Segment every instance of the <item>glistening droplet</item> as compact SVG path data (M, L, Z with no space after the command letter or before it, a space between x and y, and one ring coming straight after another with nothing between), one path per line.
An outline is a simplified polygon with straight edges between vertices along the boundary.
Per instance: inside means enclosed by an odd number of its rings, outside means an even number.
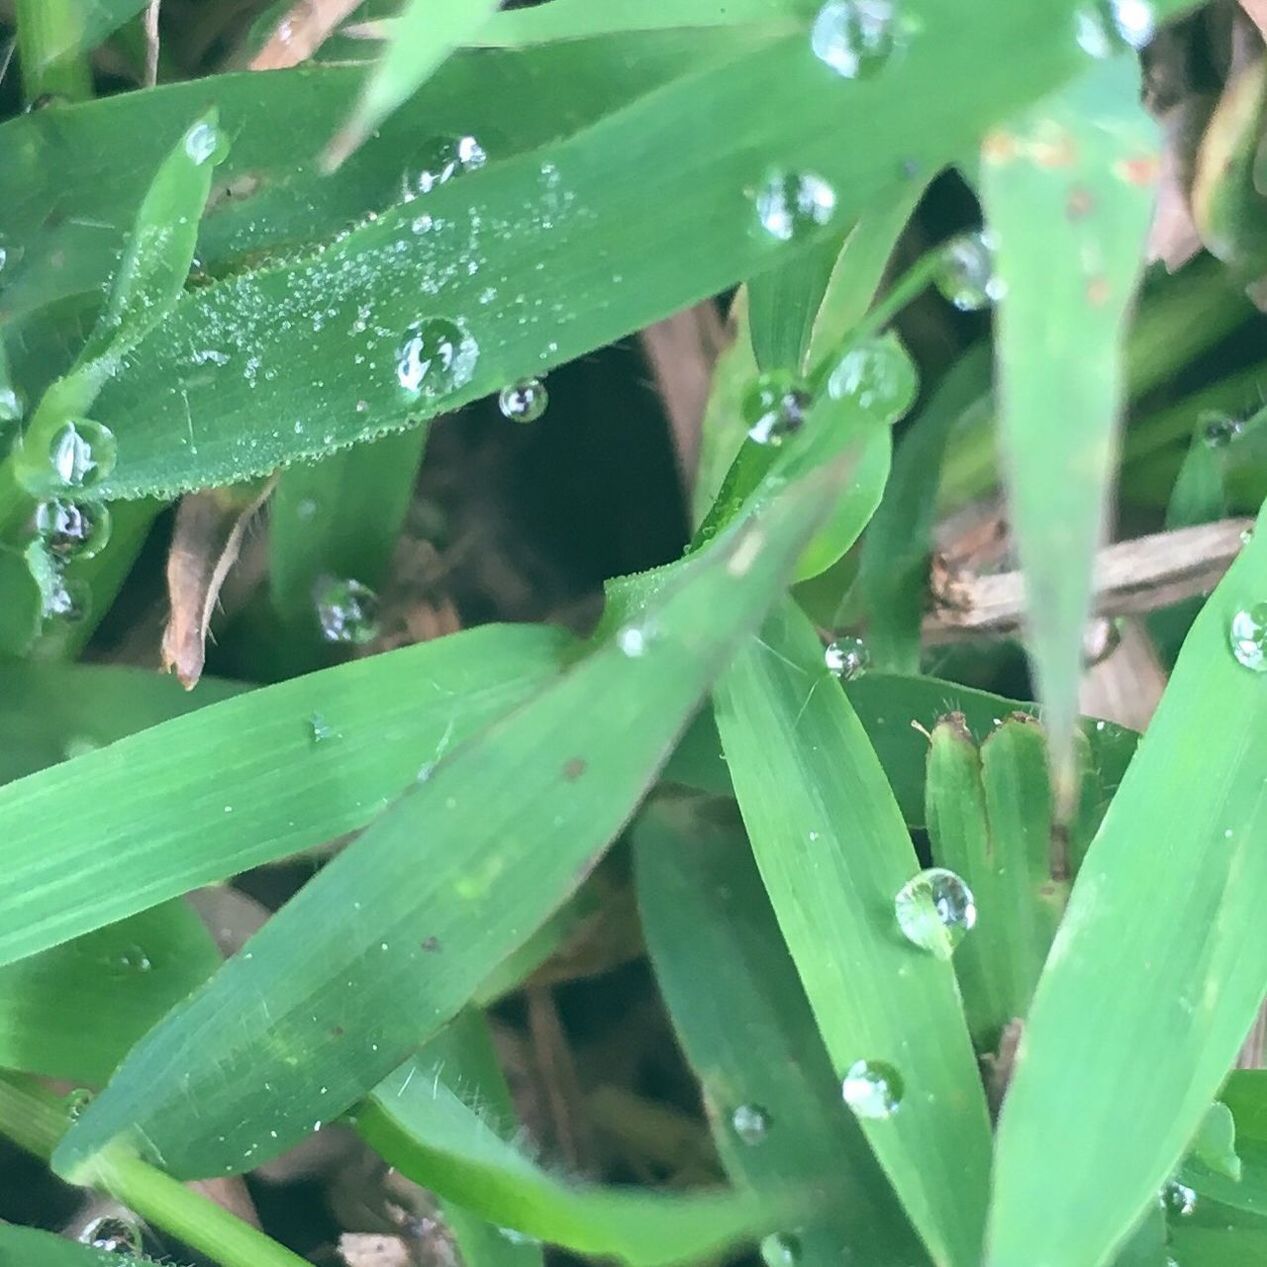
M861 343L845 352L829 376L828 391L832 398L840 400L851 399L883 425L892 425L908 411L917 397L919 388L918 373L913 361L896 334L890 332Z
M744 395L741 405L741 412L750 437L754 442L764 445L777 446L801 427L810 398L795 377L789 373L777 371L760 375Z
M784 243L805 237L816 229L830 223L836 211L837 199L834 189L822 178L812 173L773 169L766 175L754 198L759 225L770 236Z
M869 1119L885 1119L892 1116L899 1108L904 1090L902 1077L895 1067L884 1061L859 1060L850 1066L842 1081L842 1096L847 1106L859 1117Z
M1229 632L1230 643L1234 656L1241 665L1257 672L1267 671L1267 602L1259 602L1250 607L1237 611L1231 621Z
M831 676L844 681L852 681L865 673L870 663L870 654L863 640L855 636L843 636L830 642L824 650L824 664Z
M440 400L461 388L472 378L478 357L478 345L459 322L442 317L430 317L419 322L408 331L398 353L396 365L397 381L410 400Z
M1166 1212L1177 1217L1189 1217L1195 1210L1198 1203L1198 1194L1193 1188L1177 1181L1173 1180L1168 1182L1162 1190L1161 1203Z
M80 418L69 421L56 431L49 442L48 459L53 480L65 486L73 488L85 488L93 486L109 475L114 467L117 455L117 445L113 433L103 425L92 420Z
M101 502L53 498L38 503L34 517L35 532L52 554L63 560L71 558L90 559L98 553L109 541L111 521L108 508Z
M378 598L374 591L359 581L349 578L325 578L317 584L315 599L318 622L323 636L327 642L355 645L363 645L373 640L378 634Z
M544 413L548 404L548 394L545 384L538 378L526 378L518 381L502 389L498 399L500 413L509 420L521 423L530 423L539 419Z
M769 1112L760 1105L748 1103L738 1106L731 1115L731 1124L735 1133L742 1142L749 1145L761 1143L766 1137L771 1124Z
M1155 32L1157 21L1156 14L1149 0L1092 0L1074 13L1076 39L1083 51L1094 58L1107 58L1129 49L1138 50L1148 43Z
M801 1259L801 1247L799 1239L791 1233L775 1233L767 1236L761 1241L759 1249L762 1261L765 1267L797 1267Z
M1006 287L995 271L994 242L988 230L978 230L956 236L944 244L935 280L938 291L960 311L974 311L986 308L1003 297Z
M1201 434L1203 442L1210 448L1225 448L1244 432L1244 422L1230 415L1217 413L1201 416Z
M876 74L893 55L897 39L896 4L891 0L830 0L819 10L811 29L811 47L817 57L839 75L851 79L864 78Z
M473 135L435 137L424 145L417 169L403 177L403 194L406 202L421 194L425 194L456 177L485 166L487 155L482 145Z
M139 1257L142 1247L142 1235L139 1227L134 1220L116 1216L104 1216L95 1219L86 1226L79 1236L81 1242L97 1250Z
M949 869L934 867L922 871L902 886L894 898L894 910L899 927L909 942L941 958L948 960L966 933L972 929L976 921L976 907L972 892L960 876Z

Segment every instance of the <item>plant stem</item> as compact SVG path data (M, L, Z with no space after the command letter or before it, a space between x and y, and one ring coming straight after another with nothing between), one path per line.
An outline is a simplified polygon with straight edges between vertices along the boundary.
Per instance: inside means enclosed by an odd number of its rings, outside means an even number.
M17 37L25 99L29 104L49 93L75 100L82 100L92 96L92 81L88 62L78 46L80 25L76 0L16 0Z
M134 1212L226 1267L309 1267L306 1261L210 1200L134 1156L118 1151L101 1156L93 1165L92 1183L110 1192ZM0 1130L25 1150L47 1161L67 1124L66 1113L58 1100L31 1079L15 1075L0 1076Z

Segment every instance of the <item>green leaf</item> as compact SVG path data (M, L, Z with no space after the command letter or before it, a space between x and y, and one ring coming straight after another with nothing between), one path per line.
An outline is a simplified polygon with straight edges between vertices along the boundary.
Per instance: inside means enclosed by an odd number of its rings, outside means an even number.
M1142 264L1156 172L1156 129L1139 102L1138 66L1133 58L1115 58L1096 67L986 140L981 185L989 229L997 237L997 274L1007 290L1000 306L997 337L1003 446L1011 517L1026 578L1029 614L1027 638L1051 744L1051 758L1062 810L1072 793L1070 760L1081 664L1082 630L1091 606L1093 557L1102 540L1108 484L1115 460L1118 416L1124 394L1123 331Z
M783 369L798 373L803 370L816 317L834 268L849 235L842 231L751 279L748 284L748 320L756 365L762 373Z
M132 1260L111 1252L97 1250L46 1231L0 1223L0 1261L22 1267L126 1267Z
M471 1046L480 1036L462 1032L481 1020L463 1017L383 1082L357 1114L358 1129L376 1151L406 1176L489 1221L586 1255L618 1258L637 1267L660 1267L697 1260L764 1229L789 1206L745 1192L652 1193L565 1182L545 1172L506 1137L511 1124L502 1103L487 1103L482 1093L493 1054L471 1061Z
M94 1086L104 1083L129 1048L173 1007L207 979L221 961L213 940L196 915L181 901L164 904L0 969L0 1066Z
M936 1263L979 1264L990 1158L989 1119L951 965L902 940L894 916L894 896L920 866L883 770L845 694L823 666L821 643L807 621L789 604L780 609L722 680L715 694L718 728L762 877L839 1078L861 1060L888 1069L902 1099L895 1113L860 1119L865 1135Z
M338 667L232 698L126 738L0 789L0 838L7 840L7 883L0 891L0 963L18 959L197 887L361 828L413 781L420 767L554 678L570 639L549 628L488 626ZM102 703L129 685L103 677Z
M116 1139L143 1148L179 1178L247 1170L282 1151L362 1096L459 1010L493 971L577 886L627 819L714 678L765 612L846 475L839 461L789 485L773 504L760 504L716 544L651 579L646 600L624 611L624 625L525 704L508 712L434 763L350 846L340 853L187 1003L177 1008L137 1047L60 1145L54 1164L73 1176ZM188 804L168 796L167 805L191 818ZM220 795L236 794L220 772ZM280 782L275 773L267 788L276 800ZM299 793L312 801L314 783Z
M633 830L640 911L648 947L677 1035L700 1080L711 1129L727 1171L734 1181L759 1193L827 1187L832 1196L822 1213L797 1225L801 1267L833 1267L863 1247L872 1267L910 1263L920 1256L919 1248L855 1121L842 1107L836 1079L746 843L729 802L663 798L642 812ZM741 1138L735 1126L738 1110L766 1125L759 1137Z
M46 0L39 0L51 10L61 10L62 21L49 25L41 44L42 63L30 70L41 70L54 60L88 53L145 7L149 0L72 0L56 4ZM24 65L24 73L30 73Z
M1225 1075L1261 1001L1267 966L1260 916L1267 897L1267 863L1258 844L1266 823L1262 772L1267 761L1267 679L1237 661L1228 642L1231 621L1267 594L1267 533L1260 522L1255 538L1242 552L1195 621L1157 713L1085 859L1034 1000L1020 1059L1001 1120L988 1262L994 1267L1032 1262L1033 1245L1043 1244L1051 1267L1104 1261L1179 1161ZM1070 1102L1070 1071L1076 1071L1076 1093Z

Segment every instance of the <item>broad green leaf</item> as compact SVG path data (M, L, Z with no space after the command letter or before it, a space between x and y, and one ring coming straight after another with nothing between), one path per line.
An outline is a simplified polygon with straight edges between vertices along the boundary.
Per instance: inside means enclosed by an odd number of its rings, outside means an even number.
M990 1133L985 1101L951 965L903 940L895 923L893 898L920 865L879 761L843 691L823 666L821 643L809 623L789 604L781 608L723 678L715 694L718 727L755 858L839 1079L872 1068L888 1078L897 1110L859 1118L868 1140L936 1264L978 1265L989 1169Z
M769 1220L790 1207L785 1194L781 1202L745 1192L656 1193L566 1182L546 1172L507 1137L512 1126L502 1102L489 1104L482 1093L482 1066L487 1067L492 1053L471 1065L471 1035L461 1032L472 1020L465 1016L456 1022L457 1036L447 1030L383 1082L357 1113L358 1130L378 1153L408 1177L489 1221L580 1253L618 1259L638 1267L660 1267L692 1261L769 1227Z
M139 911L170 897L361 828L412 782L421 767L555 677L570 638L544 627L486 627L348 664L222 701L0 788L0 838L6 839L6 883L0 891L0 963L12 961Z
M1006 290L999 307L997 336L1002 439L1011 517L1026 578L1028 613L1027 639L1051 745L1051 761L1062 810L1072 793L1071 747L1076 715L1083 627L1091 607L1093 558L1102 540L1108 486L1117 453L1116 430L1124 393L1123 333L1142 263L1157 170L1156 129L1139 102L1139 72L1134 58L1117 58L1100 64L985 140L981 186L990 232L997 237L997 276Z
M0 1262L13 1267L126 1267L128 1260L113 1252L101 1251L46 1231L0 1223Z
M94 1086L104 1083L128 1049L168 1011L208 978L221 961L213 940L193 911L182 902L173 900L0 969L0 1066Z
M608 0L603 4L588 0L551 0L550 4L497 12L478 31L476 41L479 45L517 47L549 41L572 40L599 33L752 23L768 26L772 32L796 29L799 17L814 9L802 0L631 0Z
M1233 621L1257 609L1267 591L1267 531L1259 529L1208 601L1190 632L1143 746L1132 763L1085 858L1036 995L1000 1127L988 1261L993 1267L1032 1262L1033 1245L1042 1244L1050 1267L1105 1262L1178 1162L1214 1097L1260 1004L1267 975L1267 949L1261 936L1261 912L1267 897L1267 874L1260 842L1267 813L1262 773L1267 760L1267 676L1238 661L1230 642ZM1248 663L1266 664L1251 637L1239 652ZM1070 1071L1076 1071L1076 1093L1070 1102Z
M881 75L846 81L814 56L805 37L787 38L681 77L564 140L447 182L427 195L425 215L415 203L389 210L312 257L235 277L189 295L104 390L96 411L119 437L119 463L103 491L121 497L230 482L431 416L584 353L776 263L785 244L760 229L752 196L772 167L815 172L835 189L838 223L908 186L896 153L923 170L946 161L982 127L1064 79L1080 61L1064 0L1032 11L964 9L950 0L923 0L915 9L924 31ZM647 136L672 136L673 163L644 152ZM860 118L884 123L856 130L857 143L840 145L837 128ZM980 48L1010 49L981 74ZM927 94L936 80L937 101L953 96L956 110L932 109Z
M58 1148L57 1169L74 1176L114 1143L141 1148L179 1178L246 1170L281 1152L359 1099L468 1002L481 983L573 892L631 813L710 685L741 641L757 626L845 476L840 460L790 484L771 505L754 499L754 510L711 548L661 572L644 602L625 610L623 626L530 699L436 759L352 845L342 851L188 1002L176 1009L138 1045ZM219 792L235 794L222 773Z
M702 1085L705 1108L723 1163L734 1181L759 1193L824 1188L832 1194L822 1211L798 1225L799 1267L832 1267L859 1250L873 1266L914 1263L920 1256L918 1245L858 1127L840 1103L838 1083L730 802L663 798L643 811L633 829L639 905L649 950L677 1035Z

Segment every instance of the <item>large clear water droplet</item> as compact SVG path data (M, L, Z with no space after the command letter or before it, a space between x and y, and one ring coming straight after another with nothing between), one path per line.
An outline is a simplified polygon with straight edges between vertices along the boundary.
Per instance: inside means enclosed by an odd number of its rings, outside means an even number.
M894 900L895 913L899 927L908 941L940 958L949 959L966 933L972 929L976 921L976 907L972 892L960 876L949 869L934 867L922 871L901 887Z
M1095 58L1107 58L1129 49L1138 50L1148 43L1155 32L1157 21L1156 14L1149 0L1092 0L1076 12L1074 17L1077 42L1084 52Z
M824 650L824 661L826 669L834 678L845 681L852 681L864 674L870 664L870 653L863 640L855 636L843 636L830 642Z
M1260 602L1250 607L1236 612L1231 621L1229 632L1230 643L1234 656L1241 665L1258 672L1267 671L1267 602Z
M186 134L184 140L184 147L187 155L196 165L202 165L215 157L224 143L220 129L208 121L203 120L193 125Z
M935 284L943 296L960 311L975 311L986 308L1003 297L1006 287L995 271L994 242L988 230L977 230L953 237L942 248L939 266L935 276Z
M801 427L810 399L795 377L789 373L776 371L760 375L744 395L741 405L741 411L750 438L758 444L777 446Z
M94 1098L92 1090L84 1088L75 1088L66 1094L63 1100L67 1116L72 1122L77 1121Z
M897 335L891 332L868 340L846 351L828 378L828 392L836 400L852 399L883 425L892 425L908 411L918 395L919 383L916 367Z
M363 645L373 640L378 634L378 598L373 590L355 579L341 578L326 578L317 584L316 607L321 632L326 641L344 644Z
M784 242L800 238L831 222L835 214L837 199L834 189L822 178L812 173L772 169L765 177L754 198L760 227L771 237Z
M86 618L91 606L91 591L84 581L67 579L59 573L42 590L42 616L48 620L57 620L67 623L77 623Z
M746 1144L755 1145L764 1141L770 1128L771 1118L767 1110L758 1104L742 1104L734 1110L731 1117L731 1125L739 1139Z
M897 7L893 0L829 0L818 13L811 29L811 46L815 55L839 75L852 79L869 77L879 71L892 56L897 40Z
M337 733L320 713L312 713L308 719L307 726L310 740L315 745L338 737Z
M54 478L63 485L74 488L85 488L93 486L109 475L114 467L117 455L117 446L114 435L107 427L88 419L75 419L64 424L53 436L49 444L48 456Z
M410 399L438 400L450 395L471 380L478 357L478 344L464 329L460 323L443 317L434 317L423 320L409 330L399 352L397 362L397 380Z
M760 1256L765 1267L797 1267L801 1260L801 1246L798 1238L790 1233L775 1233L765 1237L760 1244Z
M142 1236L138 1224L133 1220L116 1216L105 1216L95 1219L86 1226L79 1236L79 1240L94 1249L139 1257L142 1247Z
M1168 1214L1180 1217L1190 1216L1196 1209L1198 1202L1198 1195L1194 1189L1173 1179L1167 1183L1161 1192L1161 1204Z
M1243 433L1245 425L1243 421L1230 415L1219 413L1210 413L1201 417L1201 436L1204 444L1208 447L1216 449L1225 448Z
M888 1062L860 1060L850 1066L842 1081L842 1096L846 1104L858 1117L870 1119L884 1119L892 1116L899 1108L904 1090L903 1081L897 1069Z
M501 389L498 401L500 412L509 420L520 423L530 423L539 419L544 413L548 404L548 392L544 383L538 378L526 378Z
M424 146L418 170L403 177L404 197L407 202L421 194L425 194L456 177L484 166L488 157L481 144L473 135L437 137Z
M34 526L37 535L51 553L62 560L73 558L88 559L99 553L109 540L111 524L109 511L105 504L95 501L77 501L60 498L53 498L38 503L34 517Z

